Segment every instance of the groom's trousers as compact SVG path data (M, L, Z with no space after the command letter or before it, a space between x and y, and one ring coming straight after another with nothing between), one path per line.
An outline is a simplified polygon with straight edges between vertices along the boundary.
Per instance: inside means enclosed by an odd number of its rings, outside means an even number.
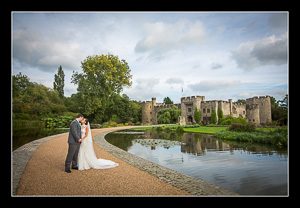
M82 143L69 143L69 147L68 152L65 163L65 170L70 170L70 167L72 161L72 167L78 167L77 164L77 160L80 147L80 144Z

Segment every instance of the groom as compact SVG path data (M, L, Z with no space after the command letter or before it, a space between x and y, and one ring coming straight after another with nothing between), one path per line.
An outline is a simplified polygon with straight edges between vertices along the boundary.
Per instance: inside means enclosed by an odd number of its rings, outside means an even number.
M78 153L80 148L81 136L81 127L79 122L83 119L83 115L82 114L78 114L76 117L76 118L70 125L68 141L69 145L68 153L66 158L65 165L65 170L67 173L71 173L70 166L72 161L72 169L78 169L77 163Z

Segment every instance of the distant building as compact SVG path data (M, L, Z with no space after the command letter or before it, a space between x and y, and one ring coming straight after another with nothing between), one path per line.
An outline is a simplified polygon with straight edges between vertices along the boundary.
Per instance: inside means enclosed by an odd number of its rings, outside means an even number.
M144 101L142 104L142 125L150 125L157 124L157 115L160 110L166 108L170 108L174 105L183 112L179 118L179 124L191 124L196 123L194 117L194 112L196 107L201 110L201 122L204 124L209 124L210 122L212 108L216 111L218 121L218 109L221 109L224 117L228 115L235 117L239 117L246 118L249 123L253 123L257 125L261 124L265 124L272 121L271 114L271 103L270 96L253 97L253 98L246 99L246 104L238 103L233 103L231 98L227 101L215 100L209 101L205 101L205 96L192 96L188 97L181 97L181 104L174 104L156 103L156 98L152 98L152 101Z

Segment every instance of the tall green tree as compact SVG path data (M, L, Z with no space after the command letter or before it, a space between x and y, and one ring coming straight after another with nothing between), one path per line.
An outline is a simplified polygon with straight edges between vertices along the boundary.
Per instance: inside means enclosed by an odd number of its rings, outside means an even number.
M64 79L65 75L63 71L61 64L58 68L58 73L54 75L53 89L58 91L60 98L63 98L64 96Z
M216 124L217 123L217 119L216 112L212 107L211 113L211 117L210 124Z
M165 97L163 101L165 104L173 104L173 102L169 97Z
M196 123L200 124L201 118L201 110L198 110L196 106L195 108L194 114L194 118L196 122Z
M115 94L119 94L125 86L131 86L132 82L130 81L132 77L130 68L125 60L119 60L118 56L115 56L111 54L106 55L102 55L88 56L81 64L83 73L73 72L72 79L72 83L78 85L77 90L76 102L78 106L78 110L83 114L87 116L96 123L102 123L105 119L105 111L110 105L112 101L111 97Z

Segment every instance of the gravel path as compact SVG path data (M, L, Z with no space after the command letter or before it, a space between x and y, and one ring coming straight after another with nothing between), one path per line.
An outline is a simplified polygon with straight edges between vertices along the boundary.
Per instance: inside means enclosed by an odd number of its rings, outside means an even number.
M95 144L94 145L95 152L98 158L107 159L119 163L118 167L109 169L97 170L92 169L83 171L73 170L71 174L64 172L64 164L67 153L68 146L67 141L68 134L64 134L43 143L38 147L32 155L20 179L19 185L15 195L58 196L56 195L69 196L81 196L85 195L94 196L166 196L180 196L191 195L187 192L179 189L161 180L156 177L129 164L109 153ZM93 136L112 129L96 129L92 131ZM118 129L124 129L129 127L121 127Z

